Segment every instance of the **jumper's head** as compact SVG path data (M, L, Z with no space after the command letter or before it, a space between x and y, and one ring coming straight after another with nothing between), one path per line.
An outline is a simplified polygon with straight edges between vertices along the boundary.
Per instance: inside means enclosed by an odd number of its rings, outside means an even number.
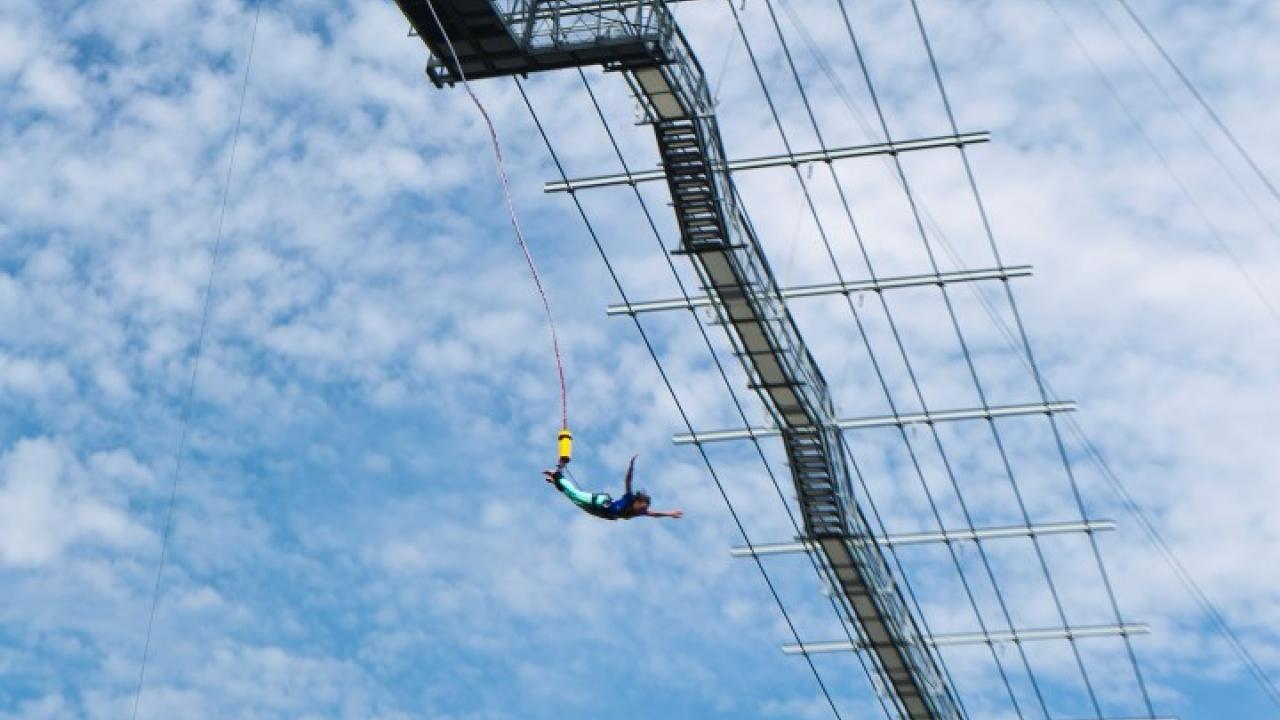
M637 514L643 514L649 510L651 500L650 496L644 491L638 491L634 493L633 501L631 505L631 511Z

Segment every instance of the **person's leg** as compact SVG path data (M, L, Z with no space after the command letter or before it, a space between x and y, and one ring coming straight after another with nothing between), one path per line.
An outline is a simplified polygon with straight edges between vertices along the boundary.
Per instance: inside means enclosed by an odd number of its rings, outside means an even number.
M593 494L581 490L568 478L562 475L555 478L556 487L562 492L576 505L583 508L588 508L593 506Z

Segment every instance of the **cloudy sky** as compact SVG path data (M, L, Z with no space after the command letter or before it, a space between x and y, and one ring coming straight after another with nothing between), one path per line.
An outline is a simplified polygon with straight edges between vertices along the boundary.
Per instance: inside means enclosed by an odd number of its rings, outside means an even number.
M578 512L538 479L553 457L558 412L554 369L537 297L510 232L483 124L460 89L436 90L422 76L427 52L390 1L263 0L181 471L175 470L254 17L252 1L6 0L0 7L0 608L0 719L131 717L171 487L177 498L138 718L834 718L809 665L778 650L794 638L754 563L728 555L743 540L700 454L670 437L687 429L633 322L604 312L621 297L570 198L542 190L558 174L511 80L475 83L502 136L517 209L548 284L565 344L578 479L613 492L630 453L657 505L684 508L685 520L603 523ZM1280 445L1280 314L1280 209L1110 0L998 2L921 4L961 130L993 133L968 152L1006 264L1032 264L1035 275L1012 282L1052 396L1079 402L1078 422L1268 673L1280 677ZM844 418L981 404L956 328L991 404L1038 402L1037 389L1005 334L1013 320L999 284L949 287L955 325L937 288L791 303ZM779 133L726 2L705 0L675 9L711 80L730 157L876 142L880 129L836 3L822 0L774 6L823 135L815 136L764 0L744 0L739 14L786 133ZM1275 718L1273 706L1126 512L1070 427L1060 424L1088 517L1119 523L1096 539L1125 620L1152 626L1132 644L1157 712L1187 718ZM780 282L790 285L929 272L930 263L892 163L873 158L799 170L815 213L790 167L738 175L747 208ZM904 548L896 555L933 633L1115 622L1097 563L1085 536L1053 536L1036 547L1027 539ZM849 433L849 445L884 528L893 533L1024 522L988 423ZM1280 175L1275 109L1280 101L1280 7L1267 2L1131 0L1272 178ZM947 649L942 658L972 717L1086 717L1146 714L1124 643L1106 638L1069 643ZM700 314L646 314L640 322L695 429L725 429L762 418L720 328ZM692 276L685 258L665 259L677 241L663 186L594 190L579 197L628 298L678 298ZM908 2L872 0L848 8L894 138L950 132ZM957 151L941 150L902 158L941 270L994 265ZM789 541L794 536L780 443L708 445L708 457L753 542ZM529 78L529 97L571 177L617 172L621 165L576 71ZM1030 416L995 425L1033 522L1081 519L1047 420ZM802 640L841 640L844 632L804 556L772 558L763 564ZM585 73L628 165L651 169L657 151L618 75ZM815 656L813 665L843 718L885 717L856 655ZM850 202L869 266L841 204L835 179Z

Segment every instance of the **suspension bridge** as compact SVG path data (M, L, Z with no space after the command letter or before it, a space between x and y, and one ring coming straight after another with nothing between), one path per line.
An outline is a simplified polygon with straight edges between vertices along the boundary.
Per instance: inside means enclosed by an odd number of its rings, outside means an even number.
M905 137L891 126L858 29L843 1L831 4L830 19L846 36L857 76L874 110L873 143L829 145L811 82L799 68L780 11L807 40L806 28L788 4L762 0L808 131L818 147L802 147L788 131L737 6L728 1L734 43L741 43L784 152L738 157L727 153L720 120L736 109L722 102L668 2L648 0L570 2L559 0L396 0L430 55L425 74L438 89L508 77L514 84L558 173L543 189L569 196L622 299L606 313L632 321L685 425L672 438L697 452L743 536L733 555L755 565L789 630L781 649L802 658L837 718L832 686L869 683L886 718L941 720L990 716L969 710L969 699L992 688L964 687L945 649L967 646L984 650L1003 717L1063 718L1057 706L1081 707L1096 719L1159 718L1133 639L1149 629L1120 608L1097 536L1115 528L1115 522L1091 516L1068 450L1069 415L1077 405L1056 395L1042 375L1011 285L1033 273L1028 265L1005 263L983 199L970 149L993 140L986 131L959 127L921 7L910 2L912 28L944 111L945 134ZM828 282L787 285L780 281L753 216L774 210L749 203L740 183L748 174L771 169L792 176L833 273ZM637 298L627 291L582 197L603 188L630 188L679 289L680 297ZM740 421L736 428L695 427L645 325L645 317L682 312L693 320ZM610 174L572 177L527 86L539 72L578 76L621 168ZM838 164L883 162L908 218L921 266L902 272L881 272L863 230L866 215ZM906 158L944 153L959 166L989 257L979 268L963 264L921 197ZM748 443L790 514L796 537L754 543L739 516L708 448L721 443ZM842 416L831 384L831 357L806 340L815 331L797 319L805 302L834 301L852 324L840 334L868 382L857 391L882 413ZM770 572L771 556L805 556L843 630L843 637L802 637ZM923 292L942 309L941 333L963 371L964 392L940 393L903 328ZM996 380L984 375L960 295L977 287L980 303L1016 361L1026 396L997 401ZM956 591L942 601L971 626L960 632L936 632L903 552L914 545L940 547ZM610 124L600 91L583 68L602 68L608 82L624 84L653 140L655 168L633 168L619 147L621 130ZM1060 518L1040 520L1028 500L1018 458L1030 432L1039 433L1059 466ZM1080 622L1067 608L1081 578L1056 575L1045 544L1060 536L1076 536L1092 570L1086 585L1106 609L1104 621ZM981 442L993 455L981 481L1001 485L1012 523L983 524L966 442ZM900 512L875 497L886 482L914 487L928 530L889 533L884 517ZM1024 543L1023 572L1034 579L1035 592L1007 593L999 570L1006 543ZM820 673L815 654L855 653L862 679ZM892 479L870 478L864 453L895 452ZM1053 624L1022 625L1029 600L1038 604ZM1068 681L1035 661L1047 652L1076 676ZM666 183L666 202L656 207L647 183ZM972 398L957 407L934 399L939 396ZM678 238L664 238L662 227L674 220ZM780 442L784 468L769 462Z

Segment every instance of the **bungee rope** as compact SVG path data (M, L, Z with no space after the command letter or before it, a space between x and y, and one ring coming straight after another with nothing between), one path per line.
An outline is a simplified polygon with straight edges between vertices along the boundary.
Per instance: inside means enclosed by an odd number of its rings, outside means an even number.
M472 89L452 42L431 0L424 0L454 62L455 67L467 94L480 113L487 127L500 178L508 214L517 240L541 299L551 337L559 384L560 404L560 431L558 435L559 465L565 465L570 461L572 438L568 428L567 389L562 355L550 302L530 250L524 236L515 210L499 139L496 128L483 104Z

